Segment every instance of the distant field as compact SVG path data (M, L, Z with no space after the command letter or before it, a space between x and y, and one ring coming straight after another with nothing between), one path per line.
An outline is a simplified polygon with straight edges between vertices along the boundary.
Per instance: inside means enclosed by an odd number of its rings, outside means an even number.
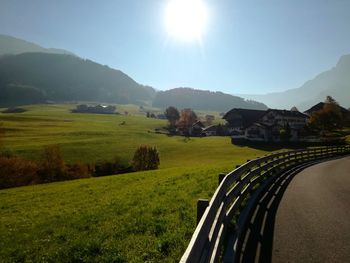
M43 146L51 144L59 144L67 161L95 162L104 159L110 159L117 155L129 161L136 147L141 144L155 145L159 149L161 165L159 170L80 180L0 190L0 262L177 262L187 245L195 227L195 212L196 198L210 198L217 185L217 173L230 171L234 166L252 158L263 155L264 151L243 147L233 146L228 137L186 138L176 136L172 137L154 133L154 128L163 128L167 121L145 118L136 106L124 106L131 116L115 115L73 114L68 112L72 105L46 105L44 106L27 106L28 112L17 114L0 114L0 121L7 132L3 147L28 158L39 159ZM119 125L124 121L126 125Z
M71 105L47 105L43 106L32 106L26 107L29 111L24 113L16 114L0 114L0 122L4 126L6 135L4 148L9 149L22 156L33 159L39 159L43 146L51 144L59 144L67 161L75 161L92 162L104 159L111 159L117 156L130 160L137 146L144 144L157 145L161 155L161 168L179 166L178 159L182 160L181 166L197 164L207 159L212 163L221 159L222 153L235 154L239 149L231 147L228 137L224 138L197 138L189 140L183 137L171 137L154 133L154 129L166 126L166 120L151 119L141 115L137 107L130 105L117 108L120 112L128 111L131 116L119 115L85 114L70 113L69 109L75 107ZM121 125L124 121L126 125Z

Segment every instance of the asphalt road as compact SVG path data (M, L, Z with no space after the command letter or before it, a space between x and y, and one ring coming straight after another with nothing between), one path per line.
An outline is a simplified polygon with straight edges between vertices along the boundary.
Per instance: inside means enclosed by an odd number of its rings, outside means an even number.
M295 175L286 189L278 206L273 233L272 258L272 262L350 262L350 157L329 161L312 166Z

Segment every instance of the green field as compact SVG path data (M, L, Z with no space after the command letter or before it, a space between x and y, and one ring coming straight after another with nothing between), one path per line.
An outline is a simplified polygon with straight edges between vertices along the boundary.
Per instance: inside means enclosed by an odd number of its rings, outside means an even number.
M88 162L109 159L118 156L126 160L130 160L136 147L142 144L156 145L159 151L161 164L159 170L95 178L0 190L0 262L177 262L187 246L195 226L195 208L197 198L210 198L217 185L217 173L231 171L234 166L252 158L263 155L264 151L231 145L229 137L187 138L154 133L154 129L160 129L166 125L166 121L147 118L133 105L118 107L119 112L129 111L129 116L115 115L73 114L68 112L72 105L27 106L28 111L20 114L0 114L0 122L6 130L3 148L30 159L39 159L44 145L59 144L67 162L79 161Z

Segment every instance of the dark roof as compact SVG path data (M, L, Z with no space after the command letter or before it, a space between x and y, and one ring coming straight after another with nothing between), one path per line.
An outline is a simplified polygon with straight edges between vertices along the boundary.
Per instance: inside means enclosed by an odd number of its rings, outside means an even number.
M308 118L308 115L305 114L298 111L283 110L275 109L269 109L268 108L267 113L270 112L275 112L275 113L285 117L295 117L304 118Z
M248 109L234 108L227 112L222 118L228 121L231 119L230 116L231 114L235 113L241 116L243 122L243 126L248 126L253 123L258 121L266 112L265 110L256 110Z
M198 121L196 122L191 126L199 126L203 128L204 127L206 126L200 121Z
M314 112L316 112L320 110L324 107L325 103L323 102L319 102L319 103L313 106L309 109L304 112L305 113L309 115ZM349 112L348 110L339 105L338 105L342 113L348 114Z

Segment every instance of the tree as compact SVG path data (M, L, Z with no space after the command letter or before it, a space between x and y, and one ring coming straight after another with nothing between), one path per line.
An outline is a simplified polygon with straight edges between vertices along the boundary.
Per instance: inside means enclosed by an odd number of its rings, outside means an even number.
M339 106L338 102L331 96L327 95L329 96L326 97L325 104L335 105Z
M132 162L133 167L135 171L150 170L158 169L158 167L160 163L159 154L157 148L146 145L141 145L136 149Z
M186 135L190 135L191 132L190 132L193 125L198 119L197 114L196 116L195 112L190 109L183 109L181 112L180 119L178 123L178 129L182 131L182 133Z
M165 116L169 122L169 124L170 128L174 128L176 124L176 122L180 119L180 115L178 109L172 106L171 106L167 108L164 113Z
M65 180L67 176L67 168L64 161L59 145L49 145L44 148L44 150L41 170L40 173L43 182L51 182Z
M207 115L205 116L206 122L206 123L208 126L212 125L214 120L215 120L215 117L212 115Z
M338 103L337 103L335 99L330 96L327 96L323 108L318 111L311 114L310 119L310 125L323 131L331 131L333 130L342 128L344 123L344 119Z

